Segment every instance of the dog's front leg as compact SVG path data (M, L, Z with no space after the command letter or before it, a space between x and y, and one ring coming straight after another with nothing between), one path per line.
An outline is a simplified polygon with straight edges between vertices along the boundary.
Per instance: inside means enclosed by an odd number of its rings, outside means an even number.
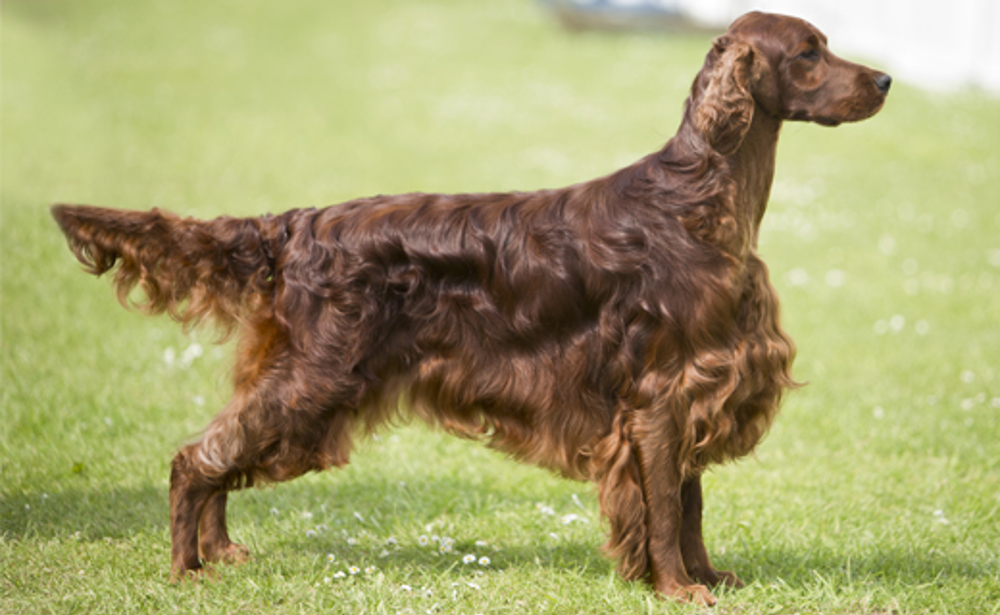
M707 587L692 580L685 567L682 539L684 512L682 492L683 480L676 450L677 437L673 437L669 425L665 425L661 412L658 417L648 415L639 421L634 434L636 451L647 515L649 579L656 591L665 596L710 606L715 604L716 600Z
M700 583L713 587L721 584L737 588L744 587L743 582L732 572L716 570L711 563L703 540L702 523L702 509L703 505L701 481L699 475L685 481L681 489L683 512L681 532L681 548L686 569L690 577Z

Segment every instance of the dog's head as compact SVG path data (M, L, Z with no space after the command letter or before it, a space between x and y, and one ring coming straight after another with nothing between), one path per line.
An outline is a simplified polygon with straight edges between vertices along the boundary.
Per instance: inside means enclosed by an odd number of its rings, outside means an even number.
M735 151L749 127L755 113L762 112L777 119L810 121L829 126L865 119L875 114L883 105L892 81L890 75L842 59L829 50L825 35L806 21L787 16L754 12L742 16L733 23L727 33L716 40L694 85L692 94L696 125L715 149L723 153Z

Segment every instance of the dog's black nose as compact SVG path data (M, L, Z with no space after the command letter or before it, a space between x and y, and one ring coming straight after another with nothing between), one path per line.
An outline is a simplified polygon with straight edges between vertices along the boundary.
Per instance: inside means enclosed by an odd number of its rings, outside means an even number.
M874 81L876 86L880 92L885 93L889 91L892 81L891 75L886 74L879 74Z

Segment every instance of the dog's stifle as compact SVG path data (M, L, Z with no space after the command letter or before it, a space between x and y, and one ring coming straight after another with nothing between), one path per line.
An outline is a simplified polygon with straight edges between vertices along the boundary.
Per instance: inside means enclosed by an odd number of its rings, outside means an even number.
M78 259L95 275L114 269L114 283L123 302L137 284L145 290L147 312L166 312L189 326L209 318L240 335L232 398L195 443L181 449L172 463L170 494L173 575L180 578L210 562L245 560L249 551L229 539L226 527L227 492L348 463L352 440L408 413L458 435L477 438L513 456L598 485L601 509L611 531L606 547L625 579L644 579L663 595L710 604L716 600L705 586L743 584L734 574L713 568L703 542L701 474L708 465L747 454L763 436L791 379L793 344L780 328L777 298L755 248L771 186L779 128L784 120L806 120L828 125L865 119L880 110L891 83L889 76L832 55L823 34L802 19L750 12L715 41L691 90L679 131L661 150L609 176L563 189L521 193L383 196L260 218L183 219L163 211L135 212L58 204L52 211Z

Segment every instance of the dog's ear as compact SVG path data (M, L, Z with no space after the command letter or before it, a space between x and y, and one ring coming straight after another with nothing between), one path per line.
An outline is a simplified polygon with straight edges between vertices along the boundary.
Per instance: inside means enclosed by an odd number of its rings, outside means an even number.
M733 40L726 36L716 39L696 83L697 92L694 118L695 124L712 148L725 156L737 150L750 126L753 116L755 103L751 91L751 76L755 53L752 47L742 42Z

